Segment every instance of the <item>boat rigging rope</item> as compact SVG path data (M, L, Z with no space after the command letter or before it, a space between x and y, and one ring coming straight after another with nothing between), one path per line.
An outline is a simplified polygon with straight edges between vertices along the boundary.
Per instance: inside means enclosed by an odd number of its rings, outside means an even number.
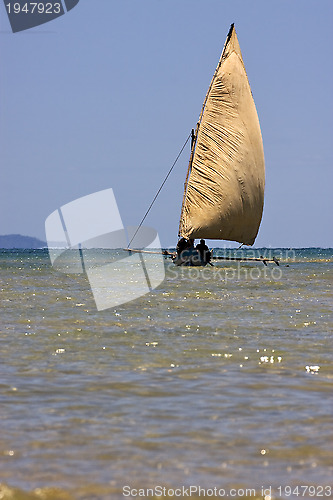
M168 178L177 162L181 155L184 149L192 135L192 131L191 131L176 158L170 169L167 174L150 205L141 221L134 234L128 245L129 248L130 246L141 227L148 214L157 198Z

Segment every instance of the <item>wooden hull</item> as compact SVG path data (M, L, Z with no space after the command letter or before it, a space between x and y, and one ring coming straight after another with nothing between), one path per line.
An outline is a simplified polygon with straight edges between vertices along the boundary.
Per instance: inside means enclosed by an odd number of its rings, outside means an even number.
M177 254L172 258L174 264L178 266L206 266L207 262L203 261L200 256L199 252L197 250L193 249L194 250L184 250L179 257Z

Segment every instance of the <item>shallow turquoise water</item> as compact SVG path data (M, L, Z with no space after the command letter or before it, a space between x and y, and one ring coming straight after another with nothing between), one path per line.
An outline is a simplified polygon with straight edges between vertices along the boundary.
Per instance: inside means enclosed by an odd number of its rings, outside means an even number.
M136 300L113 309L97 312L86 277L65 275L52 269L46 251L1 251L0 256L1 287L0 472L0 498L91 499L124 498L122 487L145 488L161 485L170 488L193 485L209 488L254 488L259 499L262 486L272 486L273 498L299 498L298 494L279 493L278 486L329 485L333 476L331 431L332 427L332 297L333 249L302 249L287 254L285 250L272 252L287 258L279 267L221 262L213 268L176 268L166 261L166 279L156 290ZM302 498L317 497L306 494Z

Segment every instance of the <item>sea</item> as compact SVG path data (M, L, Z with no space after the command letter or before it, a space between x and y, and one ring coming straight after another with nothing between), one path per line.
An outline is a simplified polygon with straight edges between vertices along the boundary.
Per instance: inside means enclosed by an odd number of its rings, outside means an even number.
M185 498L319 499L333 498L332 424L333 420L332 312L333 250L320 248L282 249L255 249L258 256L279 258L279 267L274 262L220 261L203 268L177 267L165 257L165 278L158 286L134 300L98 310L87 275L62 272L52 267L47 250L0 250L1 307L0 328L0 500L99 500ZM219 249L213 255L238 255L236 251ZM132 285L123 265L122 280Z

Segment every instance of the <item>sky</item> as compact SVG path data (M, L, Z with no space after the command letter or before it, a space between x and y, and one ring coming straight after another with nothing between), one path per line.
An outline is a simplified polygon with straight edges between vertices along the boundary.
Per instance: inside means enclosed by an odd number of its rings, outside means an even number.
M39 27L12 34L4 5L0 5L0 152L1 167L0 198L0 234L20 233L45 240L44 223L49 214L66 203L94 192L113 187L124 225L138 225L191 130L197 122L203 101L222 50L231 22L235 25L262 130L266 167L266 182L264 214L255 247L333 247L332 155L333 123L333 0L235 0L228 2L221 0L80 0L77 6L63 16ZM176 245L184 183L189 155L188 144L144 224L157 228L163 247Z

